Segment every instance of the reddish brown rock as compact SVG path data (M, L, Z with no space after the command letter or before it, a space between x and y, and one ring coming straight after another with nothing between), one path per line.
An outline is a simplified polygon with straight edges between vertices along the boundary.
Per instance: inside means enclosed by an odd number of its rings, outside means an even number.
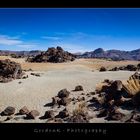
M40 113L36 110L33 110L27 114L26 115L27 118L30 119L34 119L38 116L39 116Z
M11 61L8 59L4 60L0 60L0 82L3 82L4 83L12 81L14 79L18 79L22 78L23 74L23 72L21 68L21 65L20 64L13 61Z
M19 114L24 115L29 113L29 111L27 107L25 106L19 110Z

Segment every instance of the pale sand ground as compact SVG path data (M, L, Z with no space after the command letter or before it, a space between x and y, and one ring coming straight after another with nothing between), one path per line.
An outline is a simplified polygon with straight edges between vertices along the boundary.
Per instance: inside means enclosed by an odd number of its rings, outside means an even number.
M48 107L44 107L44 105L50 102L52 97L57 95L58 91L59 91L64 88L66 88L70 91L74 89L76 85L82 85L84 89L84 93L87 93L95 90L95 88L96 84L104 80L105 79L118 80L116 79L124 80L128 79L130 75L131 75L135 72L125 71L121 71L113 72L109 71L105 72L97 72L99 71L92 72L92 67L94 66L88 67L87 65L83 65L81 64L82 62L87 64L86 61L88 60L76 60L76 62L73 62L61 64L34 64L32 63L29 68L29 63L26 63L21 59L16 61L20 61L21 65L25 68L25 63L27 69L31 68L41 70L42 67L42 71L32 71L36 73L41 73L41 77L38 77L30 75L30 71L25 73L29 75L29 78L25 79L20 79L7 83L0 83L0 109L1 111L8 106L12 106L16 108L16 113L21 108L26 105L30 110L35 109L36 109L40 112L40 116L44 115L45 111L49 109ZM27 123L28 122L44 122L44 120L41 120L37 118L36 120L26 120ZM93 119L93 122L104 122L103 119ZM17 121L13 120L10 122L26 122L22 119ZM17 82L21 81L22 83L20 84ZM1 121L5 118L0 118ZM89 63L93 63L91 60ZM31 65L35 65L32 68ZM76 93L71 93L74 94L78 94ZM139 62L135 62L133 63L137 63Z

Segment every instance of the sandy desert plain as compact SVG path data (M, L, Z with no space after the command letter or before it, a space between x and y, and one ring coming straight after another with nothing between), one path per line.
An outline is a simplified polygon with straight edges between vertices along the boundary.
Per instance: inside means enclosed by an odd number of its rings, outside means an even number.
M0 111L4 110L7 106L11 106L15 107L17 113L23 106L27 106L28 110L38 110L40 114L36 119L24 119L24 115L13 115L9 120L5 121L8 116L0 116L0 122L10 123L8 122L17 123L45 123L49 119L40 119L40 117L44 115L45 111L50 110L54 110L54 114L56 115L65 108L64 106L60 107L56 107L52 108L53 107L45 105L52 101L52 97L56 96L59 91L66 88L70 93L71 98L75 97L75 98L83 96L84 98L89 93L94 92L97 84L101 82L105 79L116 80L127 80L131 75L135 73L134 71L111 71L99 72L99 67L104 66L107 68L112 68L116 66L122 66L130 64L134 64L138 65L139 61L110 61L99 59L77 59L73 62L59 63L33 63L25 62L25 58L13 58L6 56L0 56L0 60L9 59L16 62L20 63L23 70L28 70L24 72L28 75L28 79L17 79L7 83L0 83ZM89 110L95 109L95 111L89 111L89 116L91 116L90 123L99 123L118 122L122 121L109 121L104 119L104 117L99 118L95 117L98 112L95 107L88 107ZM77 85L82 85L84 90L75 92L73 91ZM73 103L66 107L71 113L74 109ZM125 114L129 114L133 110L126 110L119 108ZM40 77L35 76L30 74L31 72L36 73L40 73ZM85 99L88 100L93 96L88 95L89 97ZM31 69L34 71L27 71Z

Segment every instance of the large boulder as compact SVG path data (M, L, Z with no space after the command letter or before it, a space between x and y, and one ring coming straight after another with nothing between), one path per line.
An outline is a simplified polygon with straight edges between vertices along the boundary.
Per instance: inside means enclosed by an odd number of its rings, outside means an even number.
M19 114L24 115L29 113L29 111L27 107L25 106L23 107L19 110Z
M15 113L15 109L16 108L9 106L6 108L5 109L1 114L2 115L6 116L13 115Z
M14 79L18 79L22 78L22 77L24 73L22 72L21 65L20 64L15 62L8 59L4 60L0 60L0 82L8 82L13 80Z
M58 97L61 98L68 97L70 93L67 89L63 89L58 92Z
M133 65L128 65L124 68L127 70L132 71L136 71L137 70L137 66Z

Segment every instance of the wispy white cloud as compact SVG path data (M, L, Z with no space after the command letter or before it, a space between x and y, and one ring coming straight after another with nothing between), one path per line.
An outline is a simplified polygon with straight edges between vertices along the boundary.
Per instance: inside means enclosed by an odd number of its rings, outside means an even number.
M3 45L15 45L23 43L23 41L18 39L17 37L11 37L4 35L0 35L0 44Z
M18 44L20 45L16 45L21 48L28 49L33 48L38 46L34 44Z
M60 40L62 38L55 36L43 36L40 38L44 39L51 40Z
M25 49L30 49L38 46L37 45L37 44L32 43L24 41L19 38L19 36L12 36L4 35L0 35L0 45L6 46L9 47L7 46L17 47Z

